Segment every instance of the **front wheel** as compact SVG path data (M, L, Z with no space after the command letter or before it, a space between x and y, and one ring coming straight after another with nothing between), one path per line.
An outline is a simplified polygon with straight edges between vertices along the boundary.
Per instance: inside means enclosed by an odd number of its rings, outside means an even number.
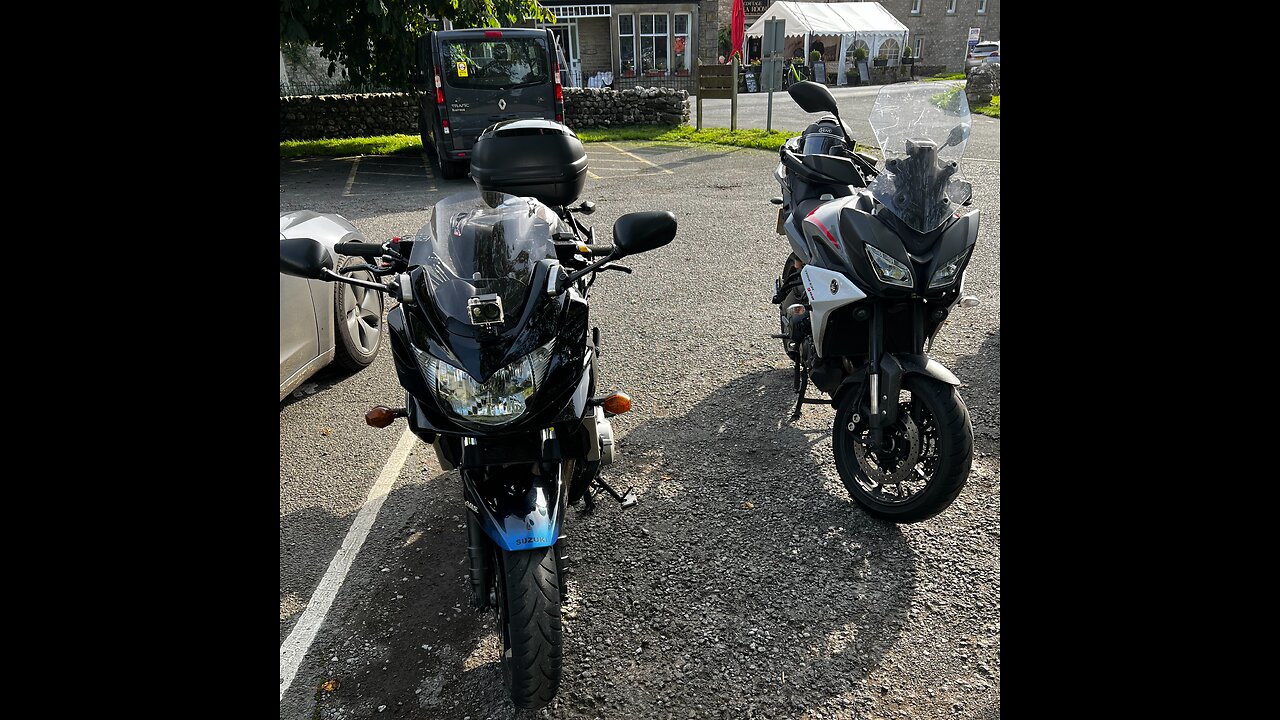
M854 424L856 393L848 393L837 410L833 430L833 448L838 472L852 498L872 516L898 523L914 523L933 517L951 504L966 482L972 461L973 431L967 410L953 386L927 376L912 374L905 377L899 396L897 422L884 430L884 443L874 448L864 418Z
M504 681L515 707L536 709L547 705L557 693L561 675L562 641L560 580L554 546L517 551L497 550L496 576L498 628L502 638L502 664Z

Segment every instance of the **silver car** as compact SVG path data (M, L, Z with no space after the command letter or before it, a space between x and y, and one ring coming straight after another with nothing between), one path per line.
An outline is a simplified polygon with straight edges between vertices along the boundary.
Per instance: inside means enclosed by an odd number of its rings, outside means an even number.
M350 371L360 370L372 363L379 350L383 333L383 293L352 285L294 277L280 273L280 401L295 390L300 384L331 363ZM280 238L307 237L323 242L334 256L337 270L351 265L365 263L364 259L337 255L333 246L340 242L368 242L348 220L337 214L321 214L307 210L280 214ZM357 271L349 275L362 280L376 281L368 271Z
M986 63L999 64L1001 59L1000 56L1000 41L981 41L975 45L967 55L965 62L965 69L966 73L979 65Z

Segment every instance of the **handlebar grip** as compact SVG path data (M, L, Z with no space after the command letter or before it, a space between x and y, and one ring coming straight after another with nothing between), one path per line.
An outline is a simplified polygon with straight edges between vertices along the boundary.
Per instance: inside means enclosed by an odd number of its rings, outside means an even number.
M382 245L374 243L346 242L335 244L335 251L340 254L350 256L362 257L369 256L380 256L384 253Z
M593 257L601 258L606 256L612 254L615 249L615 246L609 245L589 245Z

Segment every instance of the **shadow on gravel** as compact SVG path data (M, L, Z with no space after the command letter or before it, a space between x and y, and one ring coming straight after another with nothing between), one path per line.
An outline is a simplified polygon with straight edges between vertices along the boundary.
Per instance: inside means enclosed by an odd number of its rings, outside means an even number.
M798 716L812 708L860 709L863 681L897 639L916 590L916 557L896 526L872 519L851 503L830 461L829 412L798 428L780 421L790 412L790 370L772 370L748 374L717 389L682 416L642 422L622 439L620 460L606 468L605 478L620 491L633 484L642 501L626 513L603 495L594 514L571 508L565 528L571 561L562 682L556 701L543 713L517 712L503 691L493 615L469 609L459 478L451 472L397 490L386 502L405 507L403 525L380 547L364 547L359 562L389 569L372 573L372 581L345 587L325 627L336 629L296 681L309 695L328 678L341 680L335 691L318 693L314 717L513 718L608 718L725 717Z
M969 410L974 429L976 451L1000 456L1000 369L1001 331L999 327L986 336L976 354L958 357L954 371L964 384L960 389L960 394Z

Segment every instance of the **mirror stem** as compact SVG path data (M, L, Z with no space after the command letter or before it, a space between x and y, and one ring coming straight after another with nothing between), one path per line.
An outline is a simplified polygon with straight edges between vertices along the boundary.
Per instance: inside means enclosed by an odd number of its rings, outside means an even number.
M364 287L385 292L389 292L387 286L381 283L365 281L352 278L341 275L325 267L322 271L326 280L340 282Z
M590 273L599 270L605 265L622 257L616 250L604 258L566 276L559 286L557 294L561 293L580 279Z

